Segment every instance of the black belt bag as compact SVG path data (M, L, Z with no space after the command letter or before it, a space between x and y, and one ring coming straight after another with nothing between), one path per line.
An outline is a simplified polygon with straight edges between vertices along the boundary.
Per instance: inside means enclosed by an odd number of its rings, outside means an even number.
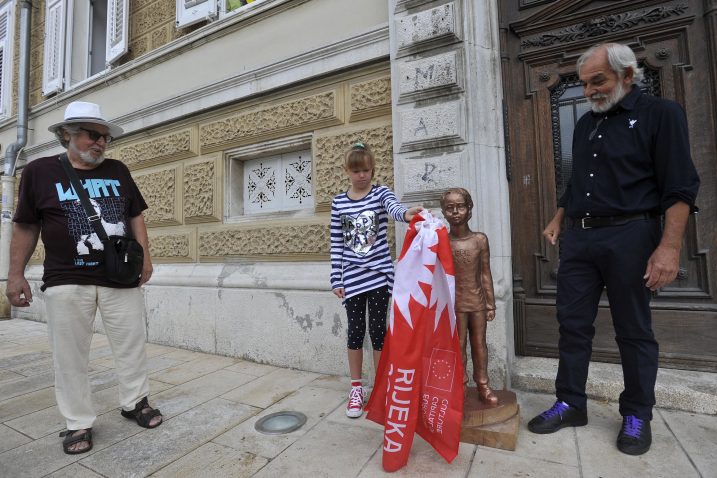
M123 285L130 285L137 282L142 271L144 255L142 246L133 238L121 236L108 236L101 222L101 217L94 209L85 190L82 186L76 173L70 164L66 154L60 155L60 161L85 210L90 224L104 246L104 255L105 275L108 280Z
M566 220L568 227L586 229L613 226L620 226L632 221L648 219L658 217L657 214L651 213L638 213L636 214L614 216L608 216L592 217L588 216L581 218L577 218L567 217Z

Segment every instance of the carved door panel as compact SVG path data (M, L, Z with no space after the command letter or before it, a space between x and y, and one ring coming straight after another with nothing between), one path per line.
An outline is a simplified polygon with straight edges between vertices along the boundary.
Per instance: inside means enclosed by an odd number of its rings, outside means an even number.
M627 44L634 49L647 77L641 86L647 93L676 100L684 106L688 116L692 154L702 182L698 198L699 214L691 218L683 246L678 280L656 293L652 302L653 324L660 346L660 366L701 370L717 370L717 273L715 269L717 242L717 128L717 0L630 1L544 0L507 0L499 2L506 120L506 141L510 180L516 350L519 355L557 356L557 323L555 319L556 274L558 265L558 250L542 238L542 230L555 213L557 200L570 176L572 131L578 118L589 109L576 75L575 62L581 53L593 44L611 41ZM619 361L607 300L603 294L596 324L593 360Z

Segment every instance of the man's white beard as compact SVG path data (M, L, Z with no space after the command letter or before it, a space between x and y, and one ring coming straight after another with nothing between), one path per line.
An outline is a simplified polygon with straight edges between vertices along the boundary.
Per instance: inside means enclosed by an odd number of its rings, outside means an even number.
M73 145L69 145L69 149L72 149L75 154L79 157L82 163L89 166L98 166L103 162L105 158L103 154L96 158L92 155L91 151L79 152Z
M592 95L590 98L591 108L594 113L603 113L613 108L625 95L625 90L622 83L618 82L616 86L610 94L601 94L597 93ZM596 100L602 100L606 100L603 104L598 104Z

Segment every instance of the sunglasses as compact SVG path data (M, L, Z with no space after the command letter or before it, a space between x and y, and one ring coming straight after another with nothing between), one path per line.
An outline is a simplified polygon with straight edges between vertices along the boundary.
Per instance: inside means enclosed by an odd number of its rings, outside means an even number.
M114 138L108 134L102 134L96 131L87 129L80 127L77 128L80 130L86 132L88 136L92 141L97 142L100 138L104 139L106 144L110 144Z

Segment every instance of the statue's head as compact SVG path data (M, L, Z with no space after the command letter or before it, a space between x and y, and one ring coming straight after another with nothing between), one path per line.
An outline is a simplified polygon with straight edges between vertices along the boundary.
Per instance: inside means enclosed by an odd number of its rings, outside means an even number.
M470 194L465 188L453 188L444 192L440 201L441 209L444 216L451 226L467 224L472 216L473 202Z

